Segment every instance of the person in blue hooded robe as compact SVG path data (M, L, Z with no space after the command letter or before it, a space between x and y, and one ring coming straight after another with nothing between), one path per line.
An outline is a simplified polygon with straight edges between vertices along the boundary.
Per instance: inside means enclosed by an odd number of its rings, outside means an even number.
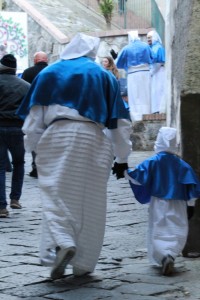
M138 31L131 31L127 33L129 42L119 53L116 60L116 65L118 69L124 69L127 73L128 99L129 106L130 110L130 115L132 122L137 121L141 121L144 114L148 114L151 112L150 93L150 65L152 62L153 54L149 46L138 37Z
M42 265L52 266L51 275L52 280L62 277L68 264L72 265L74 276L81 276L94 271L102 248L105 228L106 214L107 180L108 181L114 157L115 157L113 172L118 179L124 177L124 171L127 167L127 160L131 150L130 133L131 128L128 113L121 98L118 82L110 72L94 62L100 42L98 38L79 33L71 41L60 55L60 60L42 70L34 80L28 93L17 114L26 119L23 128L26 152L36 151L37 155L36 162L38 173L38 179L42 197L43 213L40 258Z
M176 128L162 127L159 131L155 144L155 155L144 161L133 170L128 170L126 175L136 199L142 204L149 203L149 216L148 239L148 256L151 263L155 265L162 266L162 275L171 275L174 268L174 262L176 258L182 251L186 242L188 231L187 201L200 197L200 182L191 166L176 155L177 150L176 139Z
M150 31L147 35L147 41L153 53L153 61L150 68L151 78L151 113L165 113L166 111L165 89L166 84L166 80L165 75L166 77L165 66L165 49L162 44L162 41L160 37L156 31Z

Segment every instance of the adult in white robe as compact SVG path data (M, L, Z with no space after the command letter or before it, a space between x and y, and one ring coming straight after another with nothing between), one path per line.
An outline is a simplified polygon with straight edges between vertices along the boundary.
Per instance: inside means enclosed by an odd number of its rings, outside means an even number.
M18 113L22 116L27 114L23 128L25 135L25 147L28 152L33 151L37 152L37 161L38 177L41 194L43 209L42 231L40 253L41 264L52 266L51 279L58 279L64 274L67 263L72 266L74 275L79 276L93 272L98 261L103 243L106 219L107 183L114 157L119 171L127 167L127 160L131 150L131 144L129 139L131 127L127 112L122 101L117 80L107 71L93 61L96 55L99 44L99 39L78 33L66 47L61 56L61 60L41 72L34 83L31 90ZM105 127L110 133L109 138L104 132Z
M166 77L165 66L165 50L162 44L162 41L160 37L156 31L150 31L147 35L147 40L150 47L153 53L153 63L152 63L150 68L151 78L151 113L166 113L166 101L165 96L166 98L165 92L166 80L165 75Z
M188 231L187 201L199 197L200 193L200 182L190 165L189 165L176 155L177 150L176 141L176 129L167 127L162 127L159 131L155 144L155 150L156 154L138 165L133 171L128 170L126 177L128 179L136 199L141 203L149 203L148 249L148 256L150 261L153 265L162 266L162 275L172 275L174 268L174 262L177 256L181 254L186 242Z
M144 114L150 114L151 110L150 95L150 64L152 63L153 55L150 48L146 43L141 41L136 31L128 32L129 43L120 51L116 60L116 65L118 69L124 69L127 73L128 100L130 110L130 114L132 122L141 121Z

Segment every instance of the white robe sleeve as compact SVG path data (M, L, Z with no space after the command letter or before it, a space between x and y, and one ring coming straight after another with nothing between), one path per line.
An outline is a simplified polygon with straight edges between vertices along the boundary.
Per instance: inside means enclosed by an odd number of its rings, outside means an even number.
M163 64L159 63L154 63L154 64L150 66L150 72L151 76L154 76L159 70Z
M127 171L124 171L124 175L125 179L129 180L130 181L134 184L137 185L141 185L141 184L130 176L129 176Z
M35 106L31 108L31 109L28 116L26 117L22 130L25 134L24 139L24 144L26 152L30 152L34 151L36 152L38 142L39 142L41 136L46 128L45 124L44 123L44 107L42 106Z
M131 152L132 146L132 144L130 140L131 128L131 123L129 120L123 119L118 119L118 128L114 129L106 129L105 133L107 137L111 140L113 147L114 152L115 160L118 163L127 163L128 157Z

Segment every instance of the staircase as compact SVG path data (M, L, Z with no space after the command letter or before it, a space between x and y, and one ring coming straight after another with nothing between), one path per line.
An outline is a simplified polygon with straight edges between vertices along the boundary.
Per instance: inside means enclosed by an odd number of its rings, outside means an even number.
M78 1L62 0L27 0L23 2L25 2L32 5L38 11L45 17L57 28L64 34L69 37L73 36L76 32L86 32L84 33L91 32L102 31L106 30L106 23L103 16L96 12L88 8L82 4ZM14 0L17 5L21 1ZM117 27L113 25L111 29L116 29Z

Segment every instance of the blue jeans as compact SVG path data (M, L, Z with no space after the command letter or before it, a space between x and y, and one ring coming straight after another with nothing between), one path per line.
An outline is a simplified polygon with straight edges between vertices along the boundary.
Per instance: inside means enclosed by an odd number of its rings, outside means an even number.
M0 127L0 209L6 208L7 204L6 197L6 163L7 153L8 149L12 158L13 171L12 173L11 188L10 199L15 200L19 200L22 192L23 181L24 177L24 161L25 153L23 137L23 133L21 128L15 127Z

